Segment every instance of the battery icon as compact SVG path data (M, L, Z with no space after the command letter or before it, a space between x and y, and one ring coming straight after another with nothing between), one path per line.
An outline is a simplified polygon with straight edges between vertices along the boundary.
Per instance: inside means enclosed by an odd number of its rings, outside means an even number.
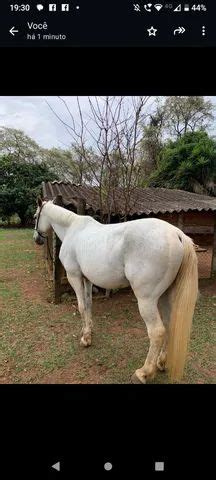
M184 7L184 11L189 11L190 9L189 4L185 4Z

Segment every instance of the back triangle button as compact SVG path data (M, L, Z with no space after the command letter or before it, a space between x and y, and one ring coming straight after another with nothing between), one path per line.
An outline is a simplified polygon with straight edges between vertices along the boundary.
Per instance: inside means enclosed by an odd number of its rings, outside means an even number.
M54 469L58 471L60 471L60 462L56 462L58 463L53 464L52 467Z

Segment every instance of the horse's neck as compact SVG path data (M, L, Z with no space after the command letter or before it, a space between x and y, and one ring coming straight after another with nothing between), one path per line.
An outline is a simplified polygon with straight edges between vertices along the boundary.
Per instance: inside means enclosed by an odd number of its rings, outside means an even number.
M50 221L50 223L53 229L62 242L64 238L67 231L67 230L71 225L79 216L73 212L67 210L57 205L51 203L46 205L46 214L48 217Z
M63 242L67 229L64 227L58 224L53 223L51 224L54 231L58 237L61 241L62 242Z

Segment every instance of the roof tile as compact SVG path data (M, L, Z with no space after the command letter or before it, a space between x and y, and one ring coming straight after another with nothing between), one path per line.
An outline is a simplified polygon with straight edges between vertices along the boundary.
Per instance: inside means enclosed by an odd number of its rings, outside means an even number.
M188 212L189 210L204 211L216 211L216 198L197 194L181 190L168 189L162 188L140 188L136 187L132 192L130 200L130 215L152 214L180 212L181 211ZM50 200L60 193L68 205L72 199L81 198L85 200L87 209L92 208L95 213L99 211L100 207L99 198L99 188L85 185L75 185L69 182L63 181L55 181L51 182L42 182L43 195L46 200ZM113 205L112 214L124 214L124 206L125 202L123 189L119 187L115 189L112 203Z

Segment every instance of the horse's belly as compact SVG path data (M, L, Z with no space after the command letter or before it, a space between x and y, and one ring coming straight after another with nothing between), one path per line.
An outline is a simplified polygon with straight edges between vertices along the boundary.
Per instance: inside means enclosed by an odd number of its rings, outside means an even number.
M94 279L93 277L88 279L96 286L105 289L109 289L124 288L130 285L127 279L126 278L118 279L120 280L115 279L112 281L104 279L98 279L98 277Z
M102 288L107 289L123 288L130 284L125 276L123 255L122 252L122 245L116 240L115 244L109 244L104 240L103 244L97 237L98 244L95 239L94 242L80 242L80 243L76 250L77 260L83 274L87 278L95 285Z
M96 286L106 289L111 289L128 287L129 283L124 274L115 272L115 273L110 274L110 272L103 271L103 272L98 271L97 267L95 267L95 271L90 271L86 268L82 269L83 274Z

